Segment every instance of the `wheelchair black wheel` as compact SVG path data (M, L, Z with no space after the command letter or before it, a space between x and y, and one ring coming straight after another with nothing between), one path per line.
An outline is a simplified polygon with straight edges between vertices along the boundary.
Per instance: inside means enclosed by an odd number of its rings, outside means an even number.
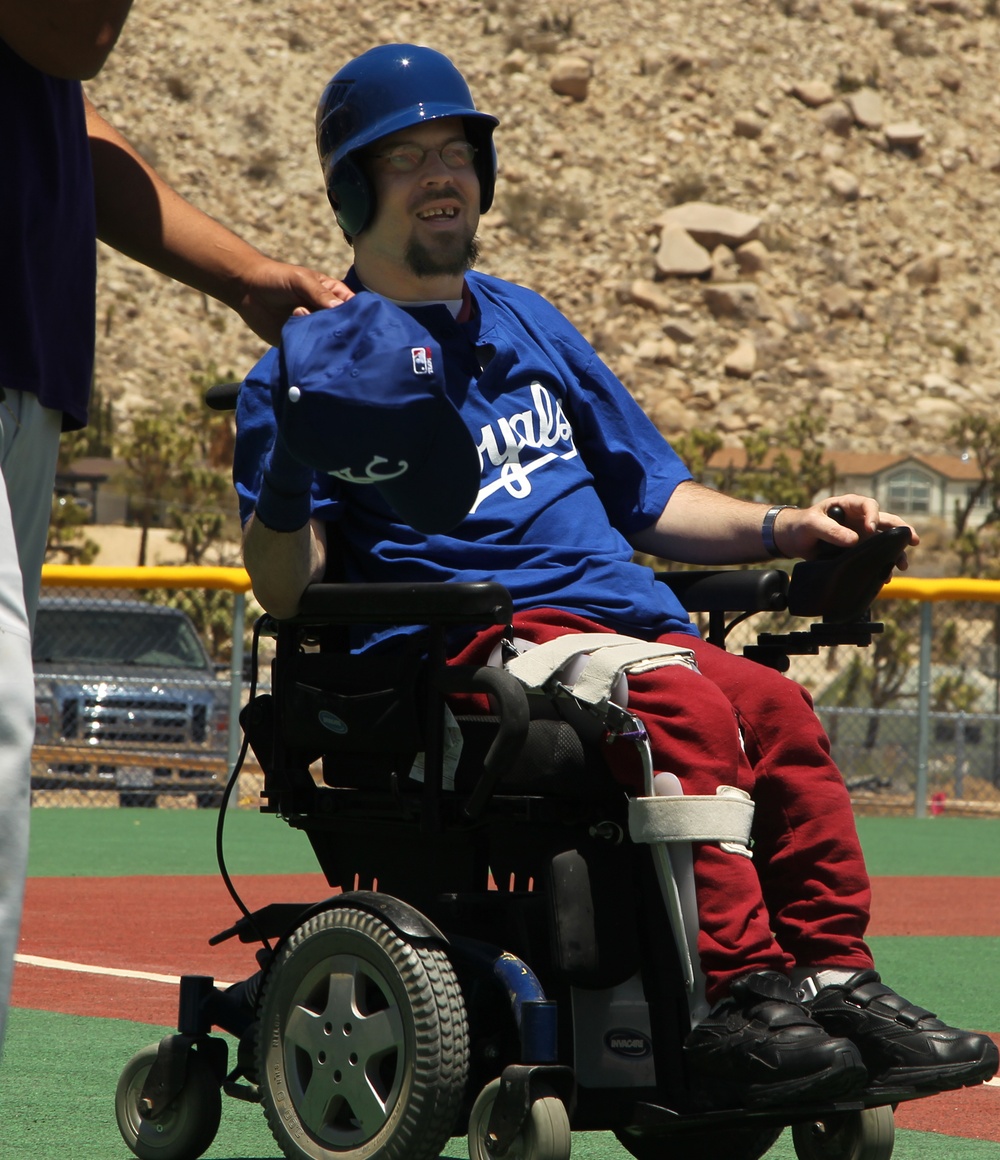
M781 1134L782 1128L761 1128L748 1127L705 1131L678 1132L669 1136L637 1136L625 1131L615 1131L616 1138L636 1160L704 1160L717 1157L727 1160L758 1160L770 1150Z
M348 906L322 911L297 928L283 946L268 973L262 996L258 1057L261 1102L272 1133L288 1160L428 1160L438 1157L453 1130L468 1075L469 1055L466 1010L455 972L441 947L410 944L377 916Z
M565 1106L555 1093L546 1089L536 1093L527 1119L517 1137L505 1153L505 1160L569 1160L571 1148L571 1129ZM486 1138L491 1114L502 1082L498 1077L485 1087L476 1100L469 1121L468 1145L470 1160L490 1160L491 1155Z
M821 1121L813 1121L792 1125L792 1136L796 1157L800 1160L890 1160L894 1146L894 1119L892 1106L877 1106L859 1111L839 1113Z
M159 1045L153 1044L138 1052L126 1065L118 1081L115 1099L115 1109L118 1126L125 1143L140 1160L195 1160L207 1150L217 1134L221 1119L221 1094L219 1082L208 1063L195 1052L188 1054L184 1085L177 1096L156 1119L147 1119L140 1114L139 1101L147 1077L157 1057Z

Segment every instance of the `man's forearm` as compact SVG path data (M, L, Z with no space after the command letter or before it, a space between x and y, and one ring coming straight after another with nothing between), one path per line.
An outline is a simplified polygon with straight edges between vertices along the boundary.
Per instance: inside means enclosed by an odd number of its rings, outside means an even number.
M179 195L152 169L125 138L100 115L88 99L87 120L93 163L99 237L117 250L158 271L202 291L235 308L244 290L247 270L265 259L261 253Z
M244 564L250 576L255 597L268 612L281 620L296 614L302 593L309 584L321 580L326 570L326 546L325 529L320 521L310 521L305 527L293 532L275 532L253 516L244 530L243 550Z
M881 511L875 498L849 493L831 496L801 508L738 500L689 480L677 486L656 523L630 539L634 548L667 560L702 565L721 565L762 562L776 555L788 559L813 557L823 543L846 548L877 531L902 526L905 522L893 514ZM911 529L911 544L917 545L920 539ZM897 565L906 568L905 553Z
M691 564L720 565L757 562L768 558L761 535L763 517L769 506L736 499L689 480L679 485L672 494L658 522L632 538L631 542L637 549L665 559Z

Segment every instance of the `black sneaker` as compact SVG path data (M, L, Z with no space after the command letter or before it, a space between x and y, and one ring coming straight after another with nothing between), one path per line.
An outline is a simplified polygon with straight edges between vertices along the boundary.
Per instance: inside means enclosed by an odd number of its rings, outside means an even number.
M842 983L825 985L805 1004L814 1018L832 1035L849 1038L859 1049L870 1076L869 1087L881 1088L911 1087L925 1094L978 1084L992 1077L1000 1065L1000 1053L988 1035L951 1028L932 1013L909 1002L883 984L875 970L861 970Z
M810 1015L796 997L788 977L773 971L758 971L734 981L730 997L715 1007L709 1016L691 1031L684 1044L684 1055L700 1094L713 1107L766 1106L784 1103L822 1102L855 1093L863 1089L867 1074L859 1052L849 1040L831 1037Z

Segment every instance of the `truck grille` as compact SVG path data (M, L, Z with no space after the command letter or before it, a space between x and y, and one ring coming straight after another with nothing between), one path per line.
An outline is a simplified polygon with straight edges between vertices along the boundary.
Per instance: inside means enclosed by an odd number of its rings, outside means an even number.
M128 696L96 697L88 696L80 701L66 702L62 711L63 735L66 739L77 739L82 742L149 744L185 746L204 743L207 735L205 705L190 705L182 700Z

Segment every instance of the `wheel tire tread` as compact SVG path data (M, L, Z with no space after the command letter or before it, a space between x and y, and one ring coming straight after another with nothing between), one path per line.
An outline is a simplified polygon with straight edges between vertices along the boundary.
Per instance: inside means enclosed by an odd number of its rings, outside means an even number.
M376 945L390 961L409 999L414 1045L411 1073L420 1080L411 1082L409 1097L393 1134L375 1154L378 1160L435 1160L449 1137L462 1098L468 1066L468 1031L463 997L447 954L438 947L418 947L399 936L381 919L367 911L349 907L339 907L314 915L291 934L264 982L260 1010L267 1013L281 978L281 969L308 939L332 931L362 935ZM258 1051L263 1111L274 1138L291 1160L310 1160L317 1156L349 1160L358 1149L306 1152L291 1138L273 1104L267 1080L266 1058L268 1049L265 1041Z

